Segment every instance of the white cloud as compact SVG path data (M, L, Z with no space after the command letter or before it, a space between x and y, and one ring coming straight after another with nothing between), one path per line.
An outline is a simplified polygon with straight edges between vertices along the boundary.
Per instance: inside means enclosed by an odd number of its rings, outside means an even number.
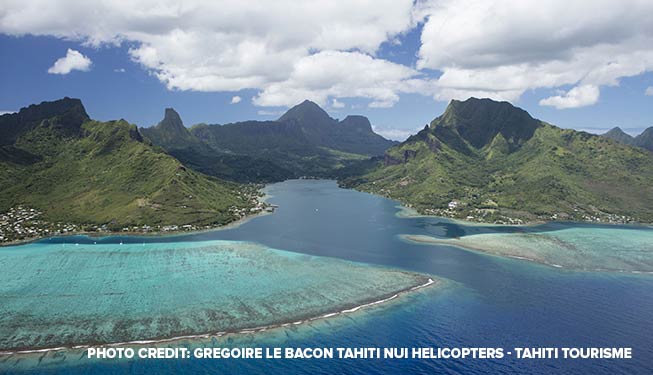
M88 71L92 63L90 59L82 54L78 51L72 49L68 49L65 56L56 60L53 66L48 69L48 73L53 74L59 74L64 75L69 74L72 70Z
M182 3L172 0L152 0L130 1L111 0L96 2L65 0L54 2L47 0L6 0L0 13L0 32L16 35L50 35L91 45L116 44L128 41L134 46L130 49L131 58L152 72L171 90L220 91L237 91L243 89L263 90L258 104L263 104L275 87L301 84L296 78L295 66L310 64L312 53L330 51L350 51L373 56L381 44L414 27L413 0L349 0L345 2L322 0L299 2L292 0L269 1L259 0L242 2L189 0ZM397 92L387 93L391 88L384 84L381 88L366 87L364 91L376 101L387 103L396 101ZM383 93L371 95L370 89L376 89ZM308 82L301 90L307 91L312 82ZM298 100L284 101L287 106ZM341 82L330 82L331 87ZM317 92L310 97L323 95Z
M233 96L231 99L230 104L236 104L241 102L242 98L239 96Z
M0 116L2 115L16 113L15 111L1 111L0 109Z
M556 88L568 85L576 86L567 95L543 100L541 104L556 103L559 108L594 104L598 98L601 86L619 85L619 78L638 75L653 69L653 31L650 20L653 9L653 2L636 0L615 1L605 0L553 0L542 2L515 0L443 0L435 2L421 3L415 10L427 18L422 34L417 67L441 70L443 74L438 82L437 99L462 98L473 95L480 95L500 99L517 100L526 90L538 88Z
M650 86L646 88L645 93L646 96L653 96L653 86Z
M653 28L649 18L653 11L653 2L644 0L553 0L542 2L519 0L342 0L318 0L309 2L256 0L243 2L189 0L182 3L172 0L157 0L88 2L79 0L4 0L0 16L0 32L12 35L48 35L96 46L129 42L131 58L155 75L169 90L219 91L258 90L253 102L260 106L289 106L308 98L322 104L351 97L368 99L371 107L394 106L402 93L419 93L443 100L476 96L515 101L528 89L572 87L567 94L541 100L545 103L589 105L599 99L601 87L618 85L620 79L653 70ZM383 42L402 49L400 37L424 21L417 66L407 66L379 58L376 53Z
M540 100L538 104L545 106L553 106L559 109L575 108L590 105L595 103L598 101L600 93L598 87L593 85L581 85L573 88L563 95L553 96Z
M333 98L332 100L331 107L336 109L340 109L345 107L345 105L344 103L337 100L337 98Z
M300 59L293 65L291 73L287 79L267 85L262 90L254 99L254 104L262 106L291 106L305 99L311 100L321 105L326 105L329 97L344 98L349 97L366 98L371 100L370 107L389 107L395 104L399 99L399 94L403 92L417 92L425 87L418 78L419 72L406 66L375 58L363 53L355 52L324 51Z
M379 134L385 138L398 141L403 141L407 139L411 135L415 134L423 128L410 129L390 128L386 127L382 127L372 126L375 133Z
M120 73L124 73L126 70L123 68L117 68L113 70L115 71L113 72Z

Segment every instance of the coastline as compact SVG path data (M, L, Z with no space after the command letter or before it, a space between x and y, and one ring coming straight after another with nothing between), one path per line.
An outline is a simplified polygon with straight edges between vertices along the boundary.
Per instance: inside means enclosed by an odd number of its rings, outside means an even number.
M653 271L616 269L608 268L583 268L563 265L532 256L528 256L506 253L468 243L462 243L460 239L440 239L433 237L422 235L404 235L398 236L403 240L414 243L426 245L441 245L454 247L466 251L502 258L514 259L539 264L544 266L578 272L609 272L637 275L653 275Z
M473 221L450 217L428 214L423 214L412 208L405 206L402 202L394 200L398 203L396 216L400 218L434 218L448 221L460 225L471 227L532 227L549 223L553 221L539 221L527 222L520 224L503 224L491 222Z
M361 190L355 187L348 187L342 186L337 180L339 188L353 190L359 192L373 195L396 202L398 210L397 217L406 218L415 218L422 217L443 219L457 224L461 224L467 226L486 226L509 227L531 227L553 223L584 224L589 224L611 226L629 226L653 228L653 223L633 221L634 222L616 222L588 220L543 220L545 219L529 220L519 219L522 223L503 223L479 220L472 221L461 218L419 212L415 209L411 207L409 202L405 202L401 200L365 190ZM512 219L507 216L506 218Z
M83 343L46 348L20 348L13 350L0 350L0 358L18 355L25 355L72 350L86 349L96 347L142 346L143 345L171 343L187 340L200 339L205 339L233 334L253 334L270 330L294 326L353 313L375 307L395 300L409 293L416 292L429 287L438 287L443 285L445 281L429 276L423 276L422 283L376 297L365 300L357 304L344 304L334 309L312 316L304 316L288 321L275 322L265 325L239 329L193 334L192 333L171 337L159 337L112 343Z
M78 236L87 236L90 238L101 238L113 236L118 236L122 235L127 236L152 237L170 237L182 235L189 235L236 228L255 218L273 214L276 208L273 206L271 211L263 210L253 214L249 214L236 220L223 225L218 225L207 228L195 230L155 231L142 232L126 231L99 232L95 231L78 231L52 236L43 236L5 242L0 243L0 248L27 244L50 238L62 238ZM270 196L266 194L260 201L265 202Z
M412 208L406 206L400 201L372 193L368 193L398 202L396 216L402 218L433 218L442 219L453 223L470 227L478 227L482 226L487 227L534 227L553 223L568 224L580 224L601 226L614 227L624 226L625 227L640 227L653 229L653 223L639 222L626 223L604 222L599 222L588 220L583 221L563 220L540 220L525 222L521 224L504 224L492 222L475 221L429 214L422 214Z

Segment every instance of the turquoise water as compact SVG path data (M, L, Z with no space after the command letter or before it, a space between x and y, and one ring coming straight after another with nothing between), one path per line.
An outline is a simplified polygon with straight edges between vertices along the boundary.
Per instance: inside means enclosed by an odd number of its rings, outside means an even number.
M533 233L489 233L465 236L453 239L440 239L428 236L408 236L404 238L421 243L458 246L464 248L485 252L492 254L526 259L556 267L561 267L577 270L640 273L653 273L653 231L629 228L579 227Z
M651 374L653 365L653 277L612 272L587 272L556 268L531 262L488 255L448 246L411 244L401 239L401 235L420 235L444 239L487 233L539 233L576 228L605 229L627 229L630 233L651 232L647 227L610 227L581 224L553 223L535 227L468 226L439 218L399 218L396 202L354 191L339 189L333 181L303 181L282 182L268 187L271 203L280 205L275 214L256 218L236 228L190 235L153 238L121 236L99 239L80 237L46 240L40 243L94 244L142 243L173 244L188 242L222 240L255 242L268 247L304 254L330 257L424 273L449 280L445 287L411 294L381 307L329 319L252 334L228 335L209 339L208 343L191 340L173 345L321 347L501 346L505 348L530 346L633 347L634 358L630 360L544 360L522 361L511 358L496 360L377 360L373 361L359 360L169 360L89 361L80 352L70 351L44 354L35 359L13 356L0 359L0 369L9 372L72 374L83 373L240 373L269 374L308 373L312 374L333 373L361 374L410 373L482 374L491 373Z
M392 296L396 293L428 282L428 277L377 267L365 266L344 261L276 250L250 243L234 241L189 242L134 244L61 244L39 243L0 249L0 296L3 302L0 308L0 349L9 351L95 344L116 343L241 330L293 322L351 308Z

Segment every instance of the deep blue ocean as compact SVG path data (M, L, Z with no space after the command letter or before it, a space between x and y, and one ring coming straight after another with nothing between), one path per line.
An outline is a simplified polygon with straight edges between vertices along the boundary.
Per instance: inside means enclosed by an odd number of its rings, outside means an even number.
M515 347L633 347L633 358L606 360L521 359L407 360L168 360L99 361L69 360L62 352L61 362L35 367L33 373L79 374L83 373L178 374L182 373L241 374L341 373L346 374L425 373L464 374L507 373L542 374L556 373L575 374L653 374L653 276L569 271L528 262L491 256L450 247L411 244L398 238L402 234L425 234L438 237L454 237L477 233L551 230L585 224L553 223L535 227L466 226L434 217L397 217L399 209L396 202L368 194L338 188L334 181L296 180L268 186L269 202L279 206L274 214L255 218L235 228L181 236L159 237L108 237L103 239L79 237L49 239L44 241L90 242L146 242L204 240L212 239L253 241L278 249L394 267L430 274L449 280L444 287L408 295L386 306L329 320L257 334L216 339L215 345L226 346L234 345L301 347L500 347L510 350Z

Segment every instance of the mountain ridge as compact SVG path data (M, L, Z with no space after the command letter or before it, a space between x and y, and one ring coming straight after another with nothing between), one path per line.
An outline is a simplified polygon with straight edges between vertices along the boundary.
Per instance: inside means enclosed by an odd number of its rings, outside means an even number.
M99 226L104 225L120 228L125 225L214 225L223 224L240 218L239 209L248 210L255 205L243 186L219 180L188 169L173 157L154 147L142 136L137 127L123 120L101 122L90 119L79 99L66 98L53 102L46 102L25 108L16 114L0 116L0 134L11 134L4 138L3 153L0 153L0 213L18 206L31 207L43 212L43 218L50 222L74 223Z
M257 177L257 181L269 182L305 176L334 177L344 168L375 155L382 155L386 149L397 143L386 139L375 133L368 119L363 116L351 115L340 121L330 117L327 112L314 102L307 100L292 107L276 121L244 121L226 124L199 124L183 130L183 134L174 136L181 129L177 127L169 130L159 125L149 128L141 128L142 133L156 145L162 147L168 152L193 168L205 173L223 178L246 182L251 180L248 176ZM221 162L214 161L216 154L224 155ZM261 163L267 163L266 168L260 168ZM240 169L241 173L231 172L227 172ZM215 167L221 163L227 167Z
M557 127L531 117L527 112L508 103L474 98L463 102L452 101L445 111L422 130L386 152L384 159L361 175L343 179L340 184L397 199L415 208L420 212L472 220L511 223L557 220L600 220L604 222L653 221L653 156L648 152L617 143L604 137Z

